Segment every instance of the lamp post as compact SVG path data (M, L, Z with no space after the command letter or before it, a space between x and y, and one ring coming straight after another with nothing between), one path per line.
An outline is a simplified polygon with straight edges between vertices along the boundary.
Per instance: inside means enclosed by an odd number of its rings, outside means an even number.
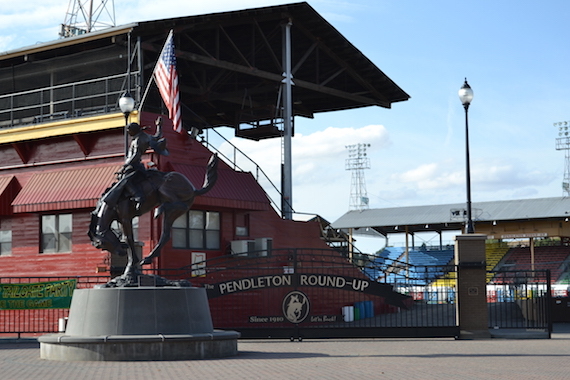
M470 169L469 141L468 124L468 109L471 102L473 98L473 92L467 81L466 77L463 85L460 89L458 93L461 102L465 110L465 130L466 152L466 176L467 198L467 216L466 233L470 234L474 233L474 229L472 217L471 196Z
M125 142L125 158L128 154L128 134L127 130L129 115L134 109L135 101L132 97L128 91L121 96L119 100L119 106L125 117L124 144Z

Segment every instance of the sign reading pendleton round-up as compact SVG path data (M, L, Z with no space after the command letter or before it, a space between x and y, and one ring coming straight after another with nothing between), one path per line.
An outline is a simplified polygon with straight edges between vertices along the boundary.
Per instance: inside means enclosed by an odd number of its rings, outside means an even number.
M410 297L394 291L391 284L380 283L366 279L347 276L304 273L302 274L293 273L293 274L253 276L249 277L233 279L216 283L205 283L204 286L207 292L209 299L241 292L273 288L288 287L329 288L341 290L352 291L384 297L387 303L399 307L406 307L404 301Z

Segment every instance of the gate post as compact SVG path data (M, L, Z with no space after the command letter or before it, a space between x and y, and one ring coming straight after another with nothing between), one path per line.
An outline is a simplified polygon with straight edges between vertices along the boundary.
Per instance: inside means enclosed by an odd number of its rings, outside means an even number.
M457 339L485 339L490 337L488 322L488 309L486 297L486 266L485 245L486 235L482 234L463 234L455 237L455 263L457 267L456 314L457 321L460 331Z

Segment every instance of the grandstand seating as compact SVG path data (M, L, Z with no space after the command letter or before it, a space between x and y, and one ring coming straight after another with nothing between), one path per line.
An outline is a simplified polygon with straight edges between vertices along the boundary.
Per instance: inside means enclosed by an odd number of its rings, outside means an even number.
M549 269L551 272L551 280L554 284L565 271L570 253L570 247L564 246L539 246L534 248L534 270L541 270ZM514 247L509 250L502 261L497 266L496 270L533 270L531 259L530 247Z
M454 258L454 249L445 249L443 250L433 250L425 251L425 253L433 257L437 260L437 265L447 265L453 262Z
M509 245L505 242L501 241L493 242L495 241L486 243L486 268L488 272L494 270L504 257L509 250ZM493 277L493 273L487 272L487 282L491 281Z
M423 265L447 265L453 260L454 254L454 249L436 250L421 250L409 249L408 259L407 259L410 265L422 266ZM391 260L395 261L406 262L405 252L405 248L401 247L386 247L380 254L377 262L384 263Z
M410 249L406 259L404 247L386 247L364 271L370 278L384 282L393 283L405 281L416 282L432 282L432 286L453 286L455 279L455 272L443 273L442 268L437 267L453 263L454 249L436 250L420 250ZM514 270L524 271L532 269L530 247L517 247L509 248L506 242L487 242L486 247L487 271ZM539 270L549 269L551 273L551 279L552 283L570 284L570 247L565 245L556 246L539 246L535 247L534 269ZM488 273L487 282L492 281L493 273ZM425 267L434 267L426 271Z
M386 247L375 259L373 263L364 269L364 272L371 278L385 282L393 283L406 281L408 283L429 283L444 274L444 268L439 266L448 265L453 258L453 249L433 251L424 250L422 251L410 249L406 258L405 248L401 247Z

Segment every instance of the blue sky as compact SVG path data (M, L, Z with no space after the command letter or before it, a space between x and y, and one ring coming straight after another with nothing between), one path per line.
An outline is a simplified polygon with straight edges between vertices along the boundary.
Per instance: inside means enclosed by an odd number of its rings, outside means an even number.
M463 202L465 198L465 163L464 112L456 94L466 76L473 89L474 99L469 111L472 193L473 202L482 201L563 196L561 185L564 171L564 152L554 150L557 130L552 123L570 119L570 58L569 29L570 4L567 0L534 1L526 0L480 1L368 0L337 1L315 0L308 3L412 97L409 101L394 104L392 109L370 108L317 115L314 119L296 118L296 135L293 140L293 202L296 211L318 213L332 222L348 210L351 172L345 172L346 144L362 142L370 143L371 169L365 171L367 190L372 208ZM22 3L0 0L0 52L56 39L59 25L65 18L69 0L32 0ZM288 3L288 1L246 1L212 0L205 2L170 0L115 0L116 24L146 20L225 11ZM275 182L279 182L279 141L269 141L258 143L240 140L235 143L258 161Z

